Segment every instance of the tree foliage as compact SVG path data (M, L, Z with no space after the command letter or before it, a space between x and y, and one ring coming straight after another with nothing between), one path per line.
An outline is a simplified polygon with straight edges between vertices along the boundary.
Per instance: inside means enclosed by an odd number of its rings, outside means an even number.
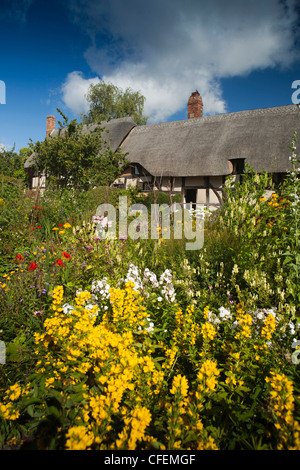
M20 179L25 181L24 163L26 159L29 156L30 150L26 148L21 148L18 154L13 147L10 151L4 148L0 148L0 174L9 177Z
M129 116L132 117L137 125L146 125L147 119L143 114L145 98L139 91L136 92L128 88L124 91L112 84L101 81L100 83L90 86L86 97L90 107L88 114L83 116L83 121L87 123L98 123L102 121Z
M59 122L60 128L57 136L47 137L44 141L31 144L32 151L36 153L37 157L37 168L40 173L45 172L48 185L53 185L60 189L71 187L75 189L86 190L91 186L104 185L110 185L121 173L121 168L126 162L125 156L119 149L115 152L112 151L107 141L104 137L105 128L98 126L86 132L83 123L77 123L76 119L70 121L58 108L57 110L63 118L63 123Z

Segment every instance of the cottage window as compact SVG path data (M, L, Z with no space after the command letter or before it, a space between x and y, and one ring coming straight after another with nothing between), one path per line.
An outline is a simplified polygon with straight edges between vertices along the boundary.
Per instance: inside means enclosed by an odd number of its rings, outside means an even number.
M151 191L155 190L154 189L154 185L152 181L147 181L142 183L142 190L146 192Z
M143 171L141 166L138 164L133 164L131 167L131 175L134 176L139 176L143 175Z
M197 198L197 189L193 188L191 188L185 190L185 199L187 204L189 204L191 203L193 208L197 207L196 206Z
M235 175L240 175L244 173L245 165L245 160L244 158L240 158L238 159L234 159L230 160L231 163L233 168L232 170L232 174Z

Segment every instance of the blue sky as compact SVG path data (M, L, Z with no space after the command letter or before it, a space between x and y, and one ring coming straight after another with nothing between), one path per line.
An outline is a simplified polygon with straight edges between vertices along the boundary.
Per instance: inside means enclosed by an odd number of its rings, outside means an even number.
M145 111L150 123L187 119L186 103L191 92L197 89L203 97L204 115L292 104L292 82L300 79L299 7L296 0L266 0L262 1L224 0L125 0L70 0L49 2L38 0L0 0L0 34L1 44L0 79L6 84L6 104L0 104L0 144L10 149L14 144L17 151L30 141L44 140L47 115L52 114L59 118L56 108L60 108L68 117L80 119L80 113L88 111L84 96L90 84L102 80L113 83L124 89L128 87L140 91L146 98Z

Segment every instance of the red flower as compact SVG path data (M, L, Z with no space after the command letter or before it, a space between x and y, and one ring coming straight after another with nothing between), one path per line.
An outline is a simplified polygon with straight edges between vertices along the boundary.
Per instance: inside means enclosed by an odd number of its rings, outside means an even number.
M28 271L33 271L37 268L37 264L33 262L31 262L28 269L30 270Z
M61 259L57 259L56 261L56 265L59 266L64 266L63 261Z
M71 255L66 252L63 252L62 254L64 258L69 259L71 259Z
M15 259L14 261L16 262L21 261L24 259L22 255L20 254L18 254Z
M63 224L59 224L59 226L63 226Z

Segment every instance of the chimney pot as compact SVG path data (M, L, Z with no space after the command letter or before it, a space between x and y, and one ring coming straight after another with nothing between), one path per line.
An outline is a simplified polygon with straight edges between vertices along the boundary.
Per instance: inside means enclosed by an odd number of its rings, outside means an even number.
M202 117L203 113L203 103L202 98L197 90L194 92L192 92L188 101L188 119L197 118L198 118Z
M55 129L55 116L49 115L51 116L47 116L46 133L46 137L48 137Z

